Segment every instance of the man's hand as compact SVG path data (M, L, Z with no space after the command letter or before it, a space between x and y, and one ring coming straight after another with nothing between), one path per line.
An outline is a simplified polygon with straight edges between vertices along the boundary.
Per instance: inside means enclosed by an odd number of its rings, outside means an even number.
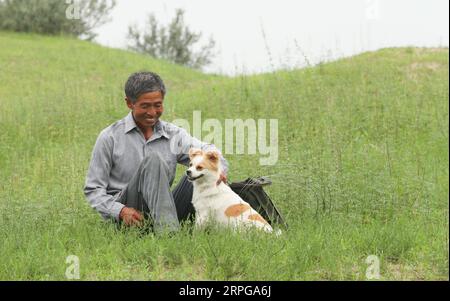
M133 225L141 226L143 221L143 214L138 211L132 208L127 207L123 207L119 215L119 218L128 226L135 226Z
M218 185L222 182L227 185L227 176L222 172L219 179L218 180L216 184L217 185Z

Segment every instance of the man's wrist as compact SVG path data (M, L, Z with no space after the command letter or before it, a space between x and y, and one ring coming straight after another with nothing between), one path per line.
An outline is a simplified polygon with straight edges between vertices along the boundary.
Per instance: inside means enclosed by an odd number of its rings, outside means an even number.
M123 219L124 211L126 210L123 210L127 207L123 207L120 212L119 215L119 219L122 220Z
M113 217L117 220L115 221L120 221L121 219L121 213L123 209L124 207L125 209L125 205L118 202L115 202L112 208L111 213L112 217Z

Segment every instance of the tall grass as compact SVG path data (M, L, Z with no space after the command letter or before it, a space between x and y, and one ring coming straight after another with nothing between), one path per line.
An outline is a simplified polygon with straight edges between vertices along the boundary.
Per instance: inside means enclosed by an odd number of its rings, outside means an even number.
M380 258L381 279L448 279L448 49L401 48L380 50L305 69L250 76L227 77L207 75L135 54L70 39L0 32L0 279L38 279L65 280L66 256L73 254L80 257L80 279L222 280L265 280L366 279L366 256L375 255ZM289 223L291 228L278 239L259 233L237 235L220 229L204 232L185 230L171 237L144 234L136 229L120 229L103 221L86 203L82 190L93 144L100 130L128 113L123 98L123 84L130 73L145 69L153 70L162 76L169 90L165 102L165 120L171 121L177 118L192 119L192 110L202 110L202 118L235 119L279 119L279 162L274 166L259 166L259 156L229 155L231 181L240 181L250 176L269 175L275 183L266 189Z

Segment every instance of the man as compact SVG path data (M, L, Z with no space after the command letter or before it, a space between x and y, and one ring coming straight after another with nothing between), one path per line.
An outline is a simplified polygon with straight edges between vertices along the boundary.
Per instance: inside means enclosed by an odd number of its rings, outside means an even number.
M187 219L194 211L191 201L193 188L185 175L171 193L170 189L175 175L177 163L185 165L189 165L189 158L188 154L191 147L217 150L214 145L204 143L190 136L185 130L165 121L159 120L164 111L163 106L166 89L162 80L157 74L150 72L139 72L131 75L125 86L126 104L131 110L127 116L102 130L98 137L94 147L84 189L85 194L90 204L94 208L106 219L112 218L129 226L142 224L145 219L149 219L152 223L155 231L175 231L179 229L179 222ZM221 157L224 172L219 181L227 181L226 175L228 164L225 159Z

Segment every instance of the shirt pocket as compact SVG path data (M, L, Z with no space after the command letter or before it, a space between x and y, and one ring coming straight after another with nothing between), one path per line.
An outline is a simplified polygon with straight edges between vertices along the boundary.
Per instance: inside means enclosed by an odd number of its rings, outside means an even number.
M171 181L172 181L175 176L176 170L177 160L175 155L170 152L162 152L161 155L167 165L169 169L169 174Z

